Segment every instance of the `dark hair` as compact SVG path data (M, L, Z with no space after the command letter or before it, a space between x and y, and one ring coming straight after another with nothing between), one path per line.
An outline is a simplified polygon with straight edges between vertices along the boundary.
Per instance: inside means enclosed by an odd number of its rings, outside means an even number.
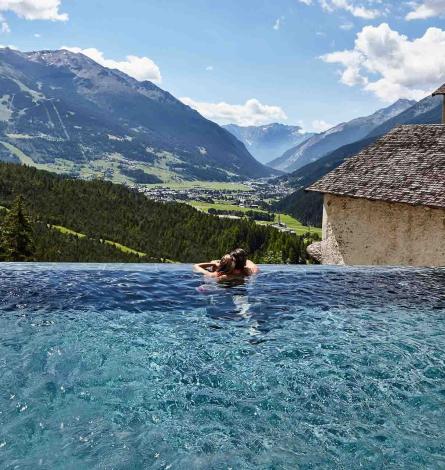
M247 260L247 255L244 249L239 248L234 250L230 253L235 262L235 269L240 270L246 269L245 268Z
M235 268L235 260L233 256L229 254L224 256L221 260L217 269L217 274L220 275L228 274L232 272Z

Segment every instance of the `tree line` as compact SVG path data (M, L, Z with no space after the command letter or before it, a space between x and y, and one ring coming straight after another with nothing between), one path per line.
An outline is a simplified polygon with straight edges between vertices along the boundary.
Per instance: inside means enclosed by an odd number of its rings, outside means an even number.
M35 259L39 261L150 261L169 260L183 262L196 262L201 260L217 258L236 247L243 247L256 262L307 263L306 247L316 235L310 234L300 236L280 232L270 227L258 225L247 219L238 220L222 219L203 213L185 204L156 202L137 191L123 186L100 180L87 181L71 179L33 168L0 162L0 204L11 210L3 216L2 233L6 232L13 216L17 218L18 207L14 202L20 193L21 221L28 224L28 232L33 250L32 255L24 259ZM111 240L147 254L145 259L130 253L124 253L100 240ZM62 226L86 236L82 238L55 232L50 226ZM7 246L6 235L2 236Z

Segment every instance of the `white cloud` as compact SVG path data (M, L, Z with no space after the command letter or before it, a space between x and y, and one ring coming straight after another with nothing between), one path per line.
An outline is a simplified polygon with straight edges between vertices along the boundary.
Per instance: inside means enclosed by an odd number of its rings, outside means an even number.
M9 26L7 22L3 20L3 22L0 18L1 23L0 24L0 29L1 33L10 33L11 31Z
M325 62L341 64L342 68L340 81L349 86L360 86L373 93L383 101L390 102L400 98L420 99L427 95L436 87L445 81L445 31L433 27L426 30L423 36L412 40L396 31L392 30L386 22L378 26L366 26L357 35L353 49L325 54L322 58Z
M445 0L426 0L421 3L417 3L413 5L414 9L407 14L406 17L407 21L421 19L425 19L437 16L445 15Z
M368 8L362 5L355 4L355 0L319 0L322 7L325 11L331 12L338 9L340 10L344 10L348 12L355 17L366 19L373 19L381 15L381 13L379 10L372 8Z
M354 25L355 24L351 23L347 22L349 23L345 23L341 25L340 24L340 29L347 31L353 29Z
M35 33L34 36L36 38L40 38L41 36L41 34L37 33Z
M278 121L279 122L288 119L285 113L280 107L276 106L265 105L261 103L256 99L249 99L243 104L239 105L229 104L225 102L216 103L198 102L188 97L183 97L180 101L196 110L205 117L220 124L225 124L234 123L242 126L257 125L263 125Z
M9 11L13 12L18 16L27 20L41 20L64 21L68 21L68 15L65 13L60 13L59 8L62 0L0 0L0 11L4 12Z
M63 46L62 49L65 49L75 53L82 53L106 68L117 69L140 81L147 80L160 84L162 80L159 67L148 57L140 57L132 55L128 55L125 61L118 61L105 58L103 52L102 52L95 48L88 48L84 49L77 47L69 47Z
M343 10L348 12L355 17L366 19L374 19L382 15L382 12L378 9L365 6L363 2L359 4L354 0L317 0L319 5L326 11L331 13L337 10ZM316 0L298 0L302 3L309 6L313 4ZM380 4L381 2L377 0L362 0L371 5Z
M204 69L207 71L213 71L214 69L215 68L211 65L209 65Z
M323 120L315 120L313 121L312 122L312 131L318 133L324 132L332 128L333 126L334 125Z

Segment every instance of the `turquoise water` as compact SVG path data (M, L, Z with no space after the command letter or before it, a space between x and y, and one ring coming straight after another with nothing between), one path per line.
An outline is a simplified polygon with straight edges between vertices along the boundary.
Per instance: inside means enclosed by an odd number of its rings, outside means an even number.
M57 265L0 265L0 469L202 469L445 468L445 270L302 267L272 267L241 285L217 285L191 273L190 266Z

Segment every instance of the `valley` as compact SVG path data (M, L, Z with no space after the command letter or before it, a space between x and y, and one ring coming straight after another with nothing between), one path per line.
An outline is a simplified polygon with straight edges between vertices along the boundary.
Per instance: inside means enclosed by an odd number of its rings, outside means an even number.
M317 227L306 226L290 215L274 211L273 207L283 196L291 194L293 190L287 183L270 180L248 180L242 183L225 183L193 182L179 183L171 185L151 185L139 186L139 191L143 192L148 198L161 202L180 202L188 204L206 213L217 215L221 218L241 219L251 217L258 225L268 225L282 232L295 233L300 235L309 232L314 233L321 236L321 230ZM270 213L273 220L254 220L256 215Z
M368 115L356 118L319 133L307 132L301 126L278 123L246 126L231 124L221 126L207 119L175 97L149 81L139 81L117 70L107 68L82 54L61 50L25 52L0 47L0 161L24 165L74 179L91 181L104 180L136 190L155 202L185 204L220 219L229 219L245 222L253 221L259 226L268 226L279 232L299 235L309 232L320 236L322 209L321 196L305 192L306 187L397 125L439 122L439 99L429 97L418 102L401 99Z
M315 233L302 236L253 223L247 218L224 220L197 209L190 204L151 200L134 188L97 179L88 181L64 177L24 165L0 163L0 205L9 210L20 197L32 228L35 248L35 260L40 261L106 262L197 262L203 259L213 259L224 254L229 247L243 246L257 262L274 263L306 263L308 259L305 247L317 237ZM1 210L0 219L9 211Z

